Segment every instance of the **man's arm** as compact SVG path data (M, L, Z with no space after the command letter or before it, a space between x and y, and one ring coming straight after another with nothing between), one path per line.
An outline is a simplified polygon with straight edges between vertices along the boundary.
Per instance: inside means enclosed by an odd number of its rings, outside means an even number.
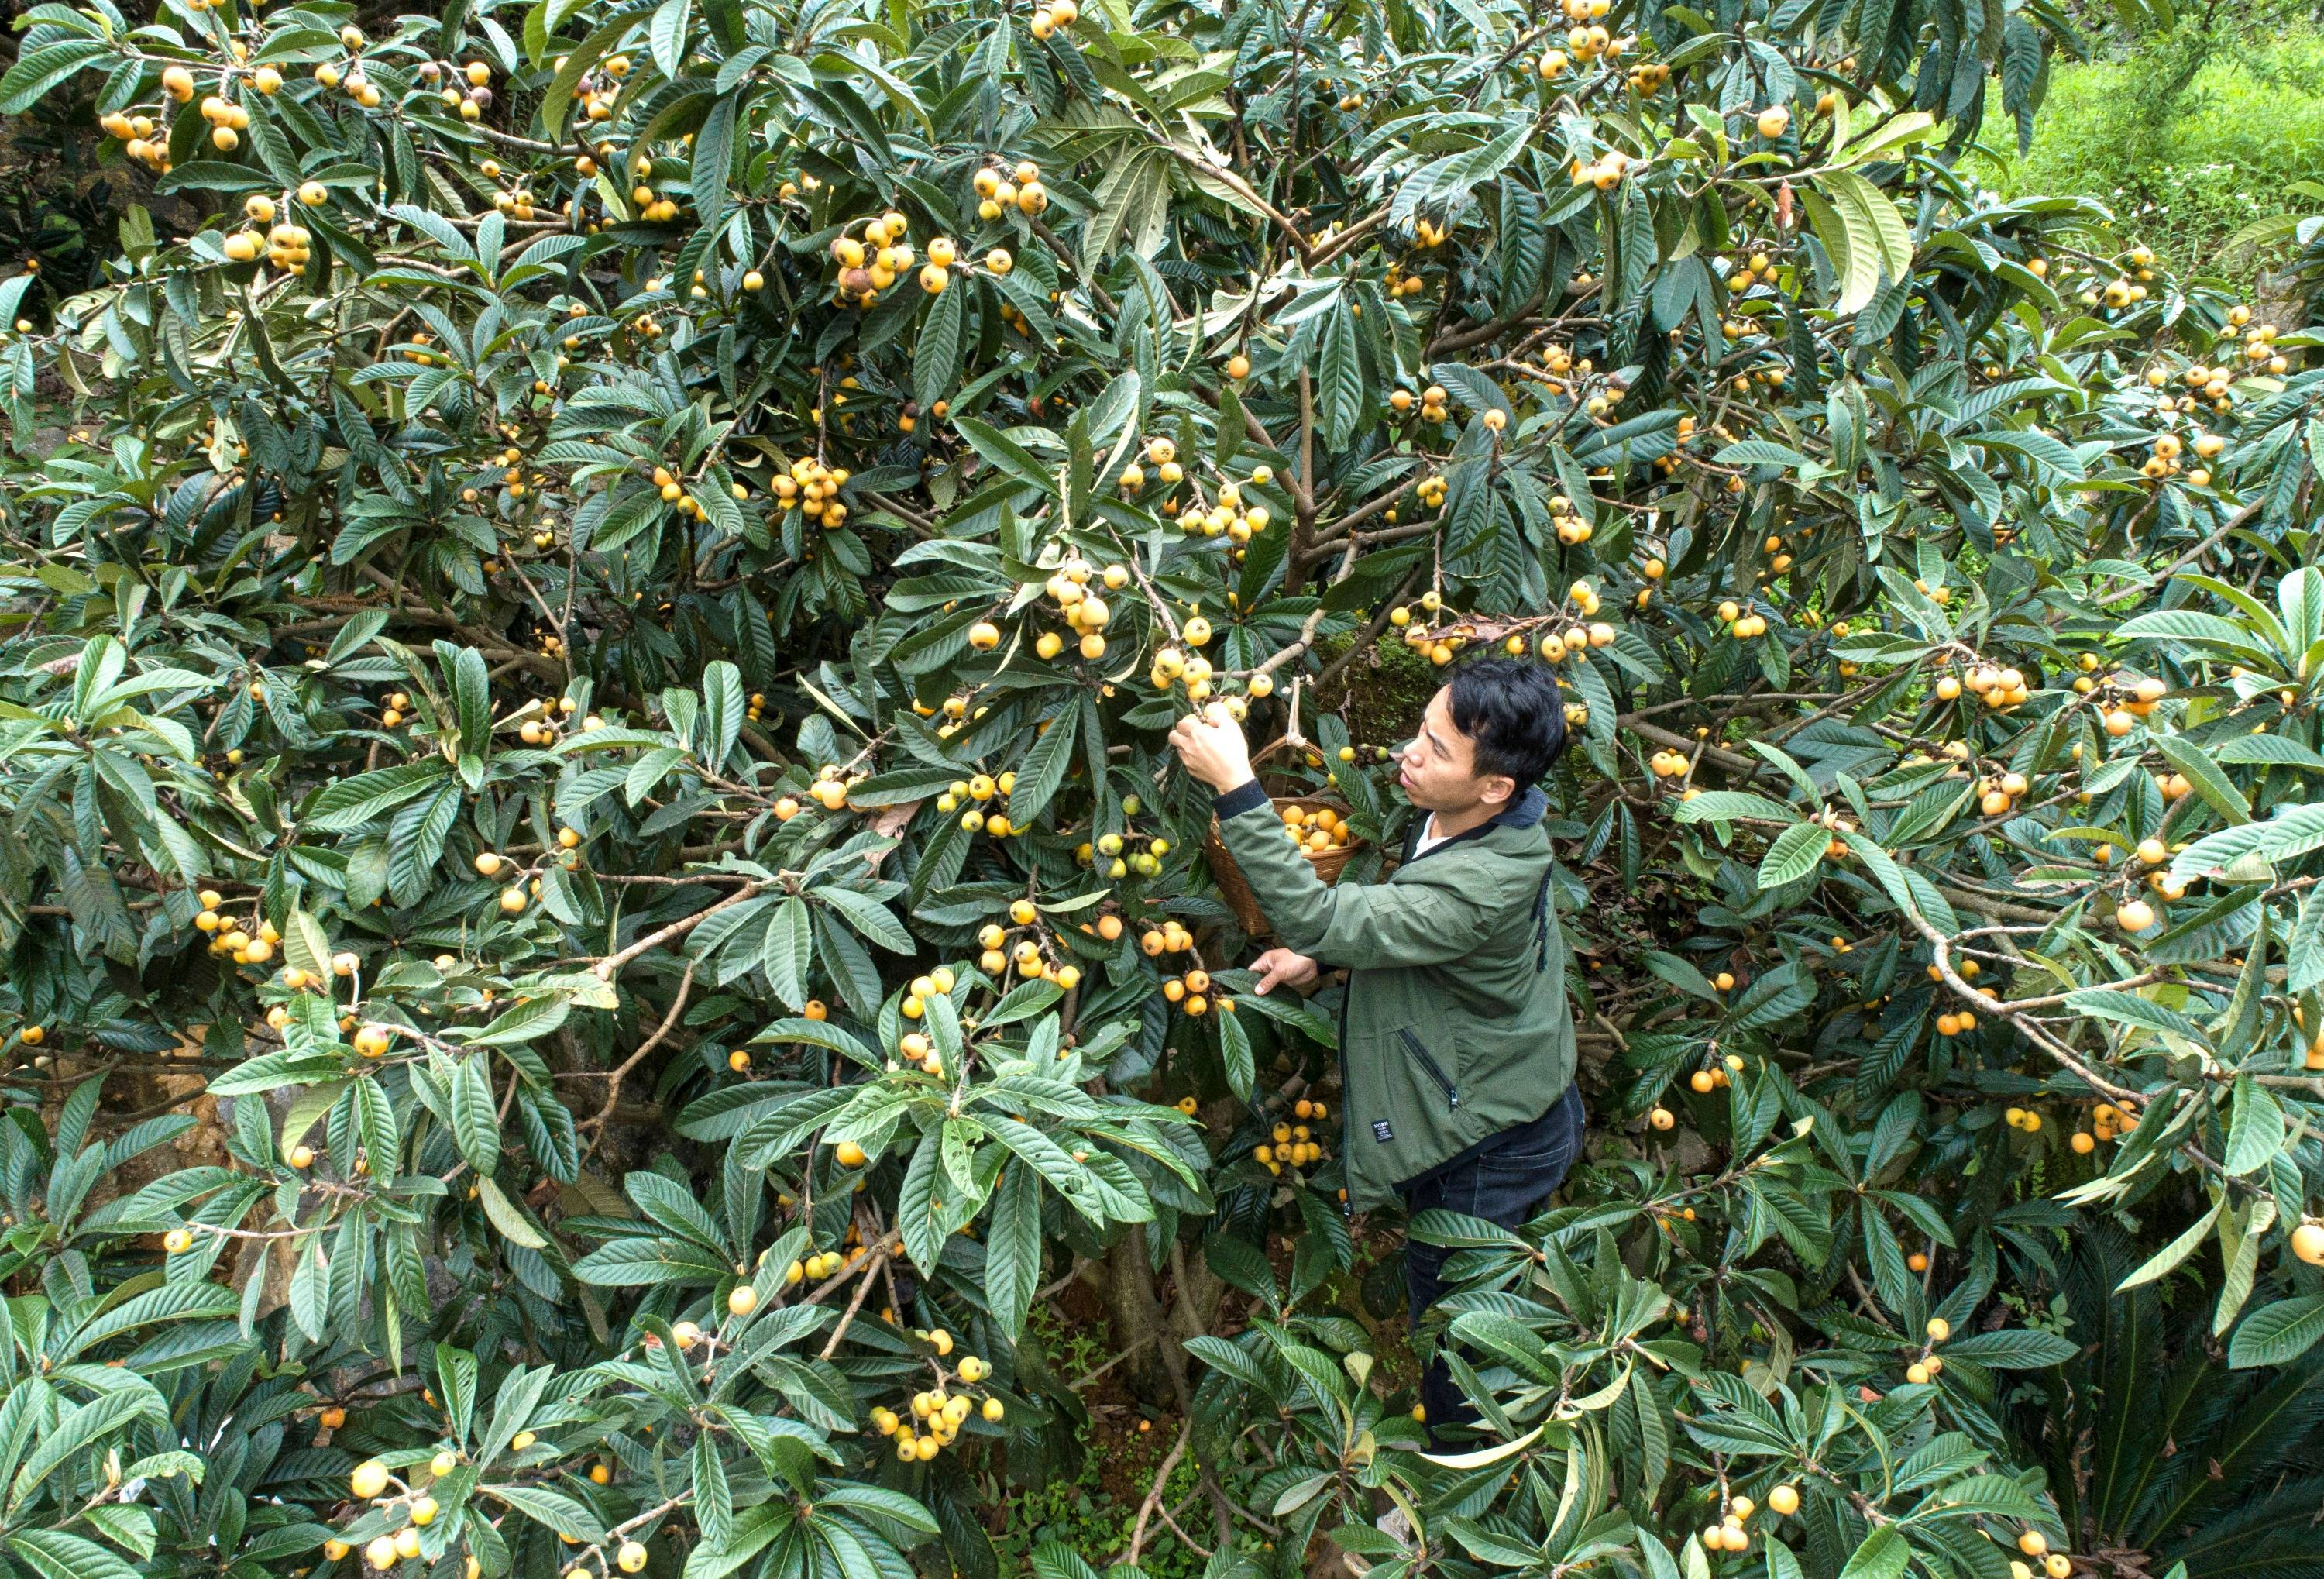
M1284 833L1269 802L1262 795L1256 805L1235 810L1222 796L1219 810L1222 841L1285 946L1330 965L1358 969L1449 963L1473 952L1490 937L1499 911L1499 891L1470 893L1443 885L1421 882L1327 885L1317 876L1313 863Z
M1329 886L1322 882L1305 855L1286 836L1268 798L1253 776L1241 729L1220 708L1180 719L1170 740L1190 773L1220 792L1215 807L1223 840L1268 919L1287 946L1319 962L1351 969L1448 963L1472 952L1489 938L1498 910L1499 893L1468 893L1445 885L1417 883Z

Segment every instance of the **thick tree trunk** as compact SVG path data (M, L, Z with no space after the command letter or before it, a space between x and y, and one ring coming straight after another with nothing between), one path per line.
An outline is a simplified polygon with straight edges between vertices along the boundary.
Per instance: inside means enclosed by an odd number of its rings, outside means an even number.
M1174 1374L1173 1359L1183 1367L1183 1358L1157 1291L1144 1225L1133 1225L1102 1262L1101 1287L1114 1332L1116 1353L1135 1350L1119 1363L1125 1388L1141 1401L1162 1406L1182 1406L1181 1385Z

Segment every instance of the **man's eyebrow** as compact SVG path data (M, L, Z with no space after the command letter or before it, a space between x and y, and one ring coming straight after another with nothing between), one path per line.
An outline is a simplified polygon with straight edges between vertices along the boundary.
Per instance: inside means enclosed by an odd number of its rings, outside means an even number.
M1421 726L1421 732L1439 753L1443 753L1446 751L1443 742L1435 734L1432 726L1424 721Z

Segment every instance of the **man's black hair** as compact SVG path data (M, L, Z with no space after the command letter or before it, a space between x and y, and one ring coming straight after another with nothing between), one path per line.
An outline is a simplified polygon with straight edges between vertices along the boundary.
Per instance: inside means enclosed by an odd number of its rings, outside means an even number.
M1520 794L1545 776L1564 750L1567 741L1564 695L1547 664L1509 657L1492 657L1473 660L1454 670L1448 682L1448 706L1454 727L1471 742L1476 776L1503 775L1513 779Z

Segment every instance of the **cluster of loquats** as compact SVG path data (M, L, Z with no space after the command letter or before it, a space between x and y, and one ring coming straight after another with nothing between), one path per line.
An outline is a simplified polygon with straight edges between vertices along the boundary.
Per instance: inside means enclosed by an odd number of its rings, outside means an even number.
M155 173L167 173L172 167L166 141L153 141L158 126L153 115L143 114L134 115L116 110L105 115L100 122L103 130L124 143L126 157ZM186 78L190 97L191 76Z
M919 265L918 254L907 237L909 224L904 215L891 210L863 221L861 236L851 234L856 222L850 220L829 244L829 251L837 266L834 299L843 304L868 309L901 277ZM921 277L922 288L934 291L944 290L945 270L951 260L952 244L945 240L944 263L931 259ZM927 270L935 270L937 282L931 283Z
M1265 531L1272 518L1271 511L1263 503L1245 502L1239 483L1228 478L1218 485L1212 501L1205 504L1197 484L1194 499L1181 504L1176 515L1182 532L1213 538L1223 535L1233 544L1237 556L1254 536ZM1272 467L1259 466L1251 473L1251 484L1262 486L1273 480Z
M861 1265L864 1259L858 1230L851 1224L843 1248L819 1251L790 1261L785 1269L784 1280L787 1287L797 1288L809 1282L821 1282ZM859 1168L867 1160L865 1151L853 1141L841 1141L834 1146L835 1159L844 1168Z
M1268 1168L1271 1175L1279 1176L1286 1167L1303 1168L1325 1159L1328 1154L1321 1141L1315 1139L1309 1123L1320 1123L1329 1118L1329 1108L1323 1102L1301 1098L1294 1107L1296 1122L1278 1121L1270 1127L1269 1140L1254 1148L1253 1159Z
M1540 657L1546 662L1559 665L1589 651L1611 647L1619 635L1613 624L1600 621L1567 625L1563 630L1544 629L1536 645ZM1522 635L1511 635L1505 648L1511 656L1522 655L1525 651Z
M1198 965L1176 977L1163 979L1159 989L1165 1000L1188 1016L1197 1018L1206 1015L1214 1005L1222 1011L1232 1012L1234 1006L1231 999L1222 996L1213 997L1213 982L1208 972Z
M936 799L936 810L945 813L960 812L960 825L966 832L984 834L996 840L1026 834L1029 827L1010 818L1006 803L1016 789L1019 777L1014 770L1005 770L996 776L980 771L967 779L954 780Z
M496 900L501 914L513 918L524 914L531 900L540 898L542 885L539 876L529 876L509 858L492 851L483 851L475 857L474 865L479 876L496 881L507 873L520 879L505 885ZM560 845L568 850L577 847L581 838L577 831L568 828L561 832L558 840ZM571 834L571 843L566 843L565 834Z
M1157 648L1148 671L1148 682L1157 690L1167 693L1182 687L1189 704L1198 706L1212 698L1216 672L1209 660L1199 651L1186 652L1176 644ZM1180 641L1189 647L1199 648L1208 643L1213 634L1207 619L1196 612L1180 624ZM1242 697L1232 697L1229 712L1239 720L1246 715L1247 706ZM1271 691L1272 682L1268 678L1267 689Z
M1649 759L1649 770L1657 779L1683 779L1690 775L1695 761L1684 752L1674 749L1665 749L1655 752Z
M1013 900L1007 914L1007 924L991 921L980 928L977 940L980 947L979 968L997 980L1004 978L1012 968L1022 980L1042 979L1065 992L1078 986L1083 974L1075 965L1056 963L1040 922L1039 907L1028 898ZM1096 925L1097 935L1111 940L1119 937L1122 927L1119 917L1107 917Z
M1165 956L1192 952L1194 947L1194 939L1191 932L1175 919L1167 919L1157 927L1149 927L1139 935L1139 948L1148 958L1158 958Z
M244 200L244 214L250 227L227 234L221 245L226 256L234 263L254 263L263 258L266 264L285 273L305 270L310 259L311 233L304 226L284 218L278 223L278 214L287 211L287 204L263 194L253 194Z
M291 993L328 992L328 977L298 965L285 965L278 974L281 987ZM328 962L329 974L344 980L353 978L360 967L360 958L351 951L340 951ZM289 1024L291 1013L285 1004L278 1002L269 1008L264 1020L271 1029L280 1031ZM364 1052L364 1036L382 1029L369 1026L355 1039L358 1052L369 1057L377 1055ZM339 1021L343 1031L355 1028L353 1015L343 1015Z
M1577 157L1571 163L1569 172L1571 183L1576 186L1591 186L1600 191L1608 191L1619 185L1630 169L1630 156L1619 149L1609 149L1594 161L1584 161ZM1605 46L1610 51L1619 47L1621 41L1614 40ZM1593 27L1591 32L1602 35L1606 30Z
M848 519L848 508L838 495L851 476L847 468L827 466L814 457L800 457L774 476L769 485L780 512L798 510L825 529L836 529Z
M1432 383L1425 387L1418 398L1420 418L1425 423L1441 424L1448 420L1447 392L1441 385ZM1409 412L1415 405L1415 395L1408 389L1397 388L1390 392L1388 401L1392 410L1400 414ZM1436 496L1430 508L1442 504L1443 493L1442 479L1429 479L1434 483ZM1425 496L1430 482L1423 482L1424 503L1428 503Z
M864 775L837 764L824 764L818 768L815 778L806 790L806 796L832 813L850 808L849 793ZM779 822L788 822L800 814L803 809L798 798L787 794L777 798L771 809Z
M282 936L271 920L254 916L246 926L227 918L222 911L223 897L215 890L202 890L198 896L202 908L194 919L194 927L210 937L209 952L214 956L232 958L236 965L268 964Z
M682 516L699 518L706 509L677 474L664 466L657 466L652 470L652 481L659 492L661 499ZM844 510L844 506L834 506Z
M2103 723L2107 735L2119 739L2131 734L2138 720L2147 717L2170 691L2167 682L2152 675L2133 679L2117 673L2096 678L2091 689L2080 693L2104 707Z
M2028 702L2031 695L2024 674L2016 668L1978 664L1961 675L1948 673L1940 677L1932 689L1940 700L1950 701L1958 698L1966 691L1974 696L1988 709L2002 713ZM2022 788L2014 793L2024 793Z
M1930 1317L1924 1325L1926 1340L1919 1358L1908 1363L1904 1378L1910 1385L1924 1385L1942 1371L1942 1362L1934 1351L1936 1345L1950 1336L1950 1323L1943 1317Z
M1118 881L1133 873L1146 878L1159 875L1163 860L1174 847L1167 837L1109 831L1075 847L1075 863L1091 868L1102 864L1102 875ZM1143 803L1132 795L1124 799L1121 813L1126 817L1136 817ZM1120 918L1111 916L1117 929L1109 933L1099 924L1100 934L1110 940L1118 936ZM1143 847L1131 849L1132 843Z
M1717 610L1718 618L1730 637L1739 641L1755 639L1765 635L1768 628L1765 616L1756 612L1746 612L1743 607L1732 600L1721 602Z
M1726 1498L1720 1520L1704 1528L1699 1536L1702 1548L1707 1552L1742 1553L1750 1548L1750 1536L1746 1525L1759 1510L1752 1498L1740 1494ZM1768 1491L1766 1509L1776 1516L1787 1518L1796 1514L1801 1505L1801 1495L1796 1486L1783 1482Z
M559 697L553 700L542 700L537 712L522 717L518 725L519 738L525 745L541 747L553 746L561 736L563 723L577 709L571 697ZM602 727L602 720L592 718L583 720L584 729Z
M1692 1071L1689 1077L1689 1088L1699 1095L1729 1088L1732 1075L1744 1069L1744 1062L1739 1055L1729 1053L1710 1065ZM1720 972L1713 983L1722 992L1731 991L1735 980L1729 973Z
M1554 528L1560 541L1569 546L1577 547L1588 542L1595 533L1590 520L1575 510L1570 498L1563 494L1552 495L1549 504Z
M1603 60L1611 65L1636 45L1635 38L1615 38L1602 23L1612 10L1610 0L1563 0L1562 12L1569 25L1564 36L1565 49L1546 51L1537 62L1538 75L1546 79L1557 79L1569 70Z
M1403 262L1393 262L1388 265L1384 280L1384 289L1391 298L1415 296L1426 290L1427 281L1416 269L1408 272ZM1444 234L1423 221L1416 221L1416 233L1420 246L1429 247L1439 244L1426 239L1433 234L1441 240Z
M928 1463L954 1444L973 1415L996 1427L1006 1418L1006 1406L999 1397L987 1393L980 1401L971 1393L949 1390L949 1384L973 1389L991 1377L991 1365L974 1354L964 1355L949 1371L940 1362L950 1355L955 1342L945 1329L914 1330L914 1335L936 1349L936 1385L911 1396L905 1414L881 1406L871 1410L870 1420L881 1436L893 1438L899 1461Z
M669 224L679 220L682 211L678 200L651 185L650 179L655 171L650 158L641 152L632 161L630 168L634 183L629 196L639 219L649 223ZM649 281L646 290L650 292L659 289L663 282Z
M2041 1563L2040 1579L2068 1579L2075 1567L2068 1555L2050 1549L2046 1537L2038 1530L2030 1528L2020 1533L2016 1546L2024 1557L2010 1560L2011 1579L2037 1579L2036 1569L2024 1558L2030 1558Z
M1103 590L1117 591L1129 586L1132 575L1127 567L1118 563L1106 566L1102 571L1077 556L1067 559L1047 581L1046 589L1074 631L1080 657L1093 661L1104 657L1107 641L1102 633L1111 619L1111 611L1100 591L1088 586L1093 577L1098 578ZM1064 651L1067 638L1055 632L1044 632L1035 642L1036 655L1045 661L1055 660Z
M998 222L1011 209L1028 219L1037 217L1047 209L1049 199L1037 164L1028 160L1019 162L1011 169L991 165L978 171L971 183L979 200L978 217L987 223ZM1013 262L1006 252L995 248L986 258L987 266L994 274L1007 274Z
M632 62L626 54L615 53L605 58L595 70L585 73L575 87L575 101L585 122L600 123L613 119L620 97L620 84L631 69ZM576 172L586 177L595 174L596 160L585 154L576 161ZM563 70L566 58L558 59L558 69Z
M1052 0L1034 10L1028 27L1036 39L1046 41L1060 30L1072 27L1078 19L1078 9L1075 0Z
M383 1518L395 1527L367 1540L362 1553L366 1566L382 1574L422 1556L422 1531L435 1523L442 1509L427 1488L456 1472L465 1459L454 1446L442 1446L429 1459L424 1478L414 1472L410 1479L399 1479L383 1459L371 1458L359 1463L348 1475L351 1499L368 1507L359 1518L368 1521ZM324 1557L336 1564L354 1550L350 1540L333 1537L323 1543ZM335 1430L345 1423L345 1410L335 1406L322 1411L323 1421ZM465 1558L464 1579L477 1579L482 1570L480 1558L471 1554ZM534 1434L521 1431L512 1441L512 1449L521 1452L533 1445Z
M2244 374L2228 364L2235 356L2234 341L2220 346L2218 365L2192 362L2179 374L2184 389L2175 399L2165 394L2159 403L2166 410L2190 414L2200 404L2207 404L2216 412L2224 413L2234 408L2233 383ZM2277 332L2272 324L2251 326L2242 345L2242 357L2250 366L2273 373L2288 371L2288 361L2273 349ZM2202 459L2215 459L2227 448L2224 438L2202 433L2197 439L2196 453ZM2167 388L2172 377L2166 368L2151 368L2146 378L2151 388ZM2248 309L2239 306L2231 310L2229 322L2239 325L2248 320Z

